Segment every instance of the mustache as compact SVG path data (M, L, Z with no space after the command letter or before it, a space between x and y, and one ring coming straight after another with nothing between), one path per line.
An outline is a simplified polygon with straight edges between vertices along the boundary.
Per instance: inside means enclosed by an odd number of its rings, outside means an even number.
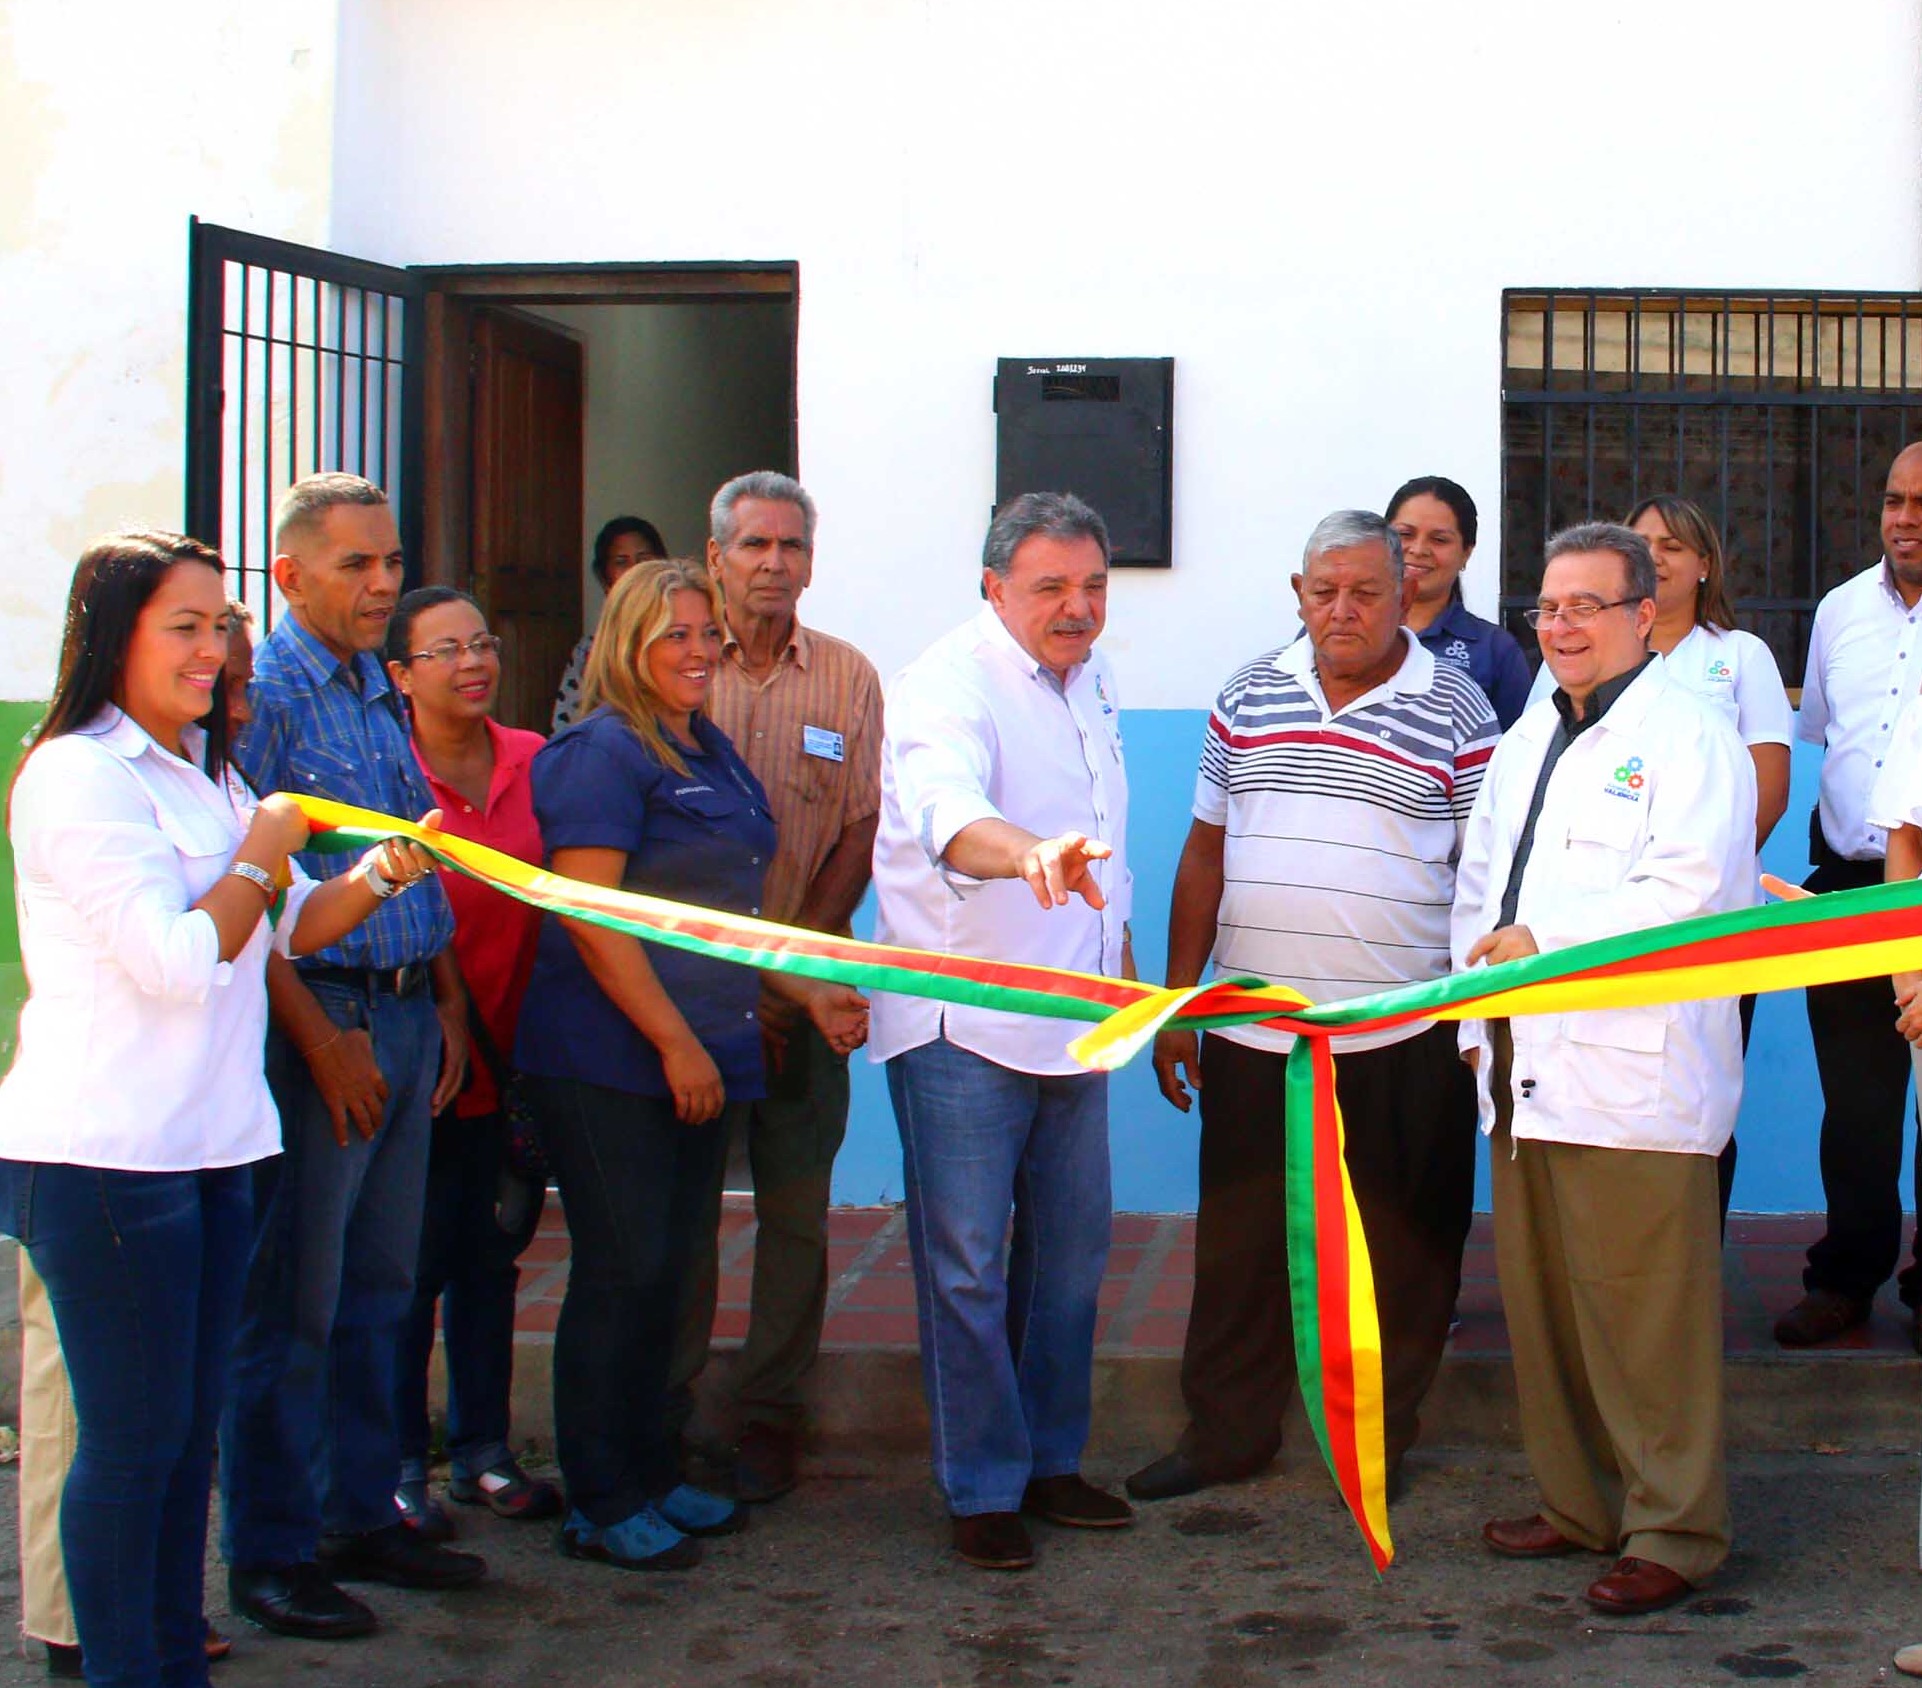
M1062 636L1076 635L1096 631L1097 623L1093 617L1082 618L1059 618L1050 623L1048 631L1053 635Z

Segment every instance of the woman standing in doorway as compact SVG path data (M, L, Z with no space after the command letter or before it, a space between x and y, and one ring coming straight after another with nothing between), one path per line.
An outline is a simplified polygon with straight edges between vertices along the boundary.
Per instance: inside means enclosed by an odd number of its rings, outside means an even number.
M1504 732L1519 717L1529 698L1530 676L1526 659L1512 634L1467 610L1459 581L1477 541L1478 519L1475 503L1463 487L1444 476L1425 476L1406 482L1391 498L1385 519L1402 541L1405 572L1417 581L1417 594L1404 623L1434 656L1464 668L1486 694Z
M561 1506L555 1485L527 1476L508 1446L518 1261L538 1225L545 1191L536 1186L531 1202L499 1203L509 1132L501 1092L540 929L540 912L450 869L441 876L455 919L454 948L475 1019L477 1058L455 1103L434 1122L413 1307L402 1333L396 1384L402 1463L396 1500L404 1519L429 1541L446 1541L455 1534L451 1516L428 1491L428 1376L438 1303L446 1356L449 1497L516 1521L551 1518ZM447 586L431 586L404 595L389 622L385 651L389 675L410 712L412 746L443 816L443 829L531 863L541 861L542 843L534 808L530 766L545 740L536 732L504 728L492 719L501 677L501 646L472 597Z
M634 516L617 516L602 526L594 543L591 566L604 594L610 593L620 577L638 562L665 558L668 551L658 529L645 519ZM552 730L557 732L582 715L581 690L595 635L590 631L575 644L562 679L552 717Z

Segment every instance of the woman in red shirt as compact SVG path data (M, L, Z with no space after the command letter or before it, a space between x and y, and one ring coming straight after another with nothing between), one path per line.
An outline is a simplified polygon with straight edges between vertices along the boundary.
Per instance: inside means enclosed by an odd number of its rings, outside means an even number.
M476 1053L465 1089L434 1126L414 1304L402 1339L396 1378L402 1462L397 1501L405 1519L431 1541L454 1535L452 1517L428 1492L427 1376L438 1299L447 1359L449 1497L517 1520L553 1517L561 1501L555 1485L526 1475L507 1443L519 1258L538 1224L545 1189L536 1184L530 1201L504 1182L509 1132L499 1089L534 959L540 923L538 912L456 872L442 872L455 920L454 949L476 1015ZM389 674L410 710L414 751L442 810L444 830L537 864L543 858L528 772L542 735L503 727L492 719L500 681L500 645L472 597L437 585L405 594L390 620L386 644Z

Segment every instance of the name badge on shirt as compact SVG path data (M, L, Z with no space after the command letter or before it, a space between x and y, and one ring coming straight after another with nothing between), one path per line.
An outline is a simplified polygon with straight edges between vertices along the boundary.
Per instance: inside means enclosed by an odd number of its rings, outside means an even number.
M844 762L844 739L842 734L817 726L803 725L804 754L839 763Z

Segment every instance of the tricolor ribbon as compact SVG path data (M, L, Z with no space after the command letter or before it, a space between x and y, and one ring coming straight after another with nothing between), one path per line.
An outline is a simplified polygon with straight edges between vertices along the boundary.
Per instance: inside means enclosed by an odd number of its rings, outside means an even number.
M1922 880L1888 884L1691 919L1357 998L1320 1004L1259 980L1229 978L1179 990L1058 969L932 953L846 939L562 878L479 844L400 819L315 798L296 796L319 851L356 849L393 836L410 839L453 868L539 909L722 960L876 990L1093 1024L1067 1047L1083 1065L1106 1072L1127 1063L1167 1027L1204 1029L1257 1022L1298 1036L1287 1065L1287 1238L1299 1378L1316 1441L1379 1571L1393 1559L1387 1516L1381 1352L1374 1288L1360 1217L1346 1169L1330 1039L1434 1020L1460 1020L1652 1005L1838 982L1922 968Z

